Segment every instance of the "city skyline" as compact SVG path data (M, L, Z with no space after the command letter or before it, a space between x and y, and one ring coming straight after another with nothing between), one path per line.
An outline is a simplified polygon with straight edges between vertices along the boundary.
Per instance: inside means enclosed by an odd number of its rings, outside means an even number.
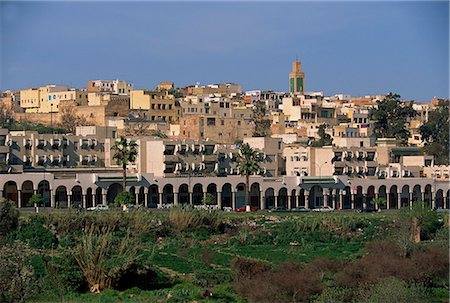
M297 55L305 73L305 91L323 91L327 95L346 93L356 96L385 94L391 91L398 93L404 98L427 102L434 96L448 98L448 1L381 3L354 2L331 2L327 3L293 2L276 3L260 2L164 3L156 2L122 3L96 2L50 3L1 2L2 70L0 80L0 89L22 89L50 84L60 84L84 88L89 79L124 79L135 84L135 88L151 88L161 81L173 81L178 88L198 82L204 85L213 83L232 82L241 84L245 90L259 89L264 90L288 91L288 74Z

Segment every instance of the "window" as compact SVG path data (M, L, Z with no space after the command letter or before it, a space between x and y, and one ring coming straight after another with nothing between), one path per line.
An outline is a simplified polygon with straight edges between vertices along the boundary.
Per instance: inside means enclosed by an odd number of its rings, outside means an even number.
M363 147L364 146L364 142L362 141L360 141L360 147Z
M237 124L239 127L241 125L241 121L238 121Z
M221 124L223 127L224 123L224 120L221 120Z

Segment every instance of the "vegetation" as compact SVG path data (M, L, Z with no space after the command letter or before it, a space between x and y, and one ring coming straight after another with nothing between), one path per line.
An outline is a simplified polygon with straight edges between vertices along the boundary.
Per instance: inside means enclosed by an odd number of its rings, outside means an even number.
M135 204L135 195L129 192L127 192L123 191L116 196L114 200L115 205L118 206L124 205Z
M114 146L110 148L115 152L113 159L118 164L116 165L122 166L123 171L123 175L122 186L124 192L126 189L126 177L127 165L130 163L134 163L137 157L138 153L138 146L136 142L132 140L131 141L126 138L122 136L119 140L115 142Z
M374 132L377 138L395 138L401 140L405 143L408 139L410 134L406 127L407 120L413 117L418 113L412 108L413 102L401 101L400 96L401 95L390 93L381 101L377 101L377 106L370 109L369 115L371 120L375 121L374 126Z
M86 118L86 117L78 115L76 106L72 105L68 105L60 108L60 127L64 129L69 133L75 133L76 127L79 126L89 125L91 124Z
M450 139L449 128L448 126L450 122L449 114L450 108L448 100L439 102L437 108L433 111L429 113L428 121L420 127L420 132L422 136L422 139L425 143L424 151L428 154L434 156L435 163L439 165L449 165L449 153Z
M265 102L258 101L255 105L253 111L253 118L255 122L255 128L254 132L253 137L265 137L270 136L271 132L270 125L271 127L271 121L265 116L267 115L266 111L266 107L264 103Z
M330 135L325 132L326 126L327 125L323 124L321 125L320 125L318 130L318 134L320 138L318 141L313 141L312 146L315 147L319 147L332 145L332 142L333 140Z
M19 212L14 206L13 202L9 201L4 198L0 198L0 240L4 237L9 233L14 230L18 227Z
M41 206L43 203L43 199L41 195L37 194L35 195L34 195L30 198L28 202L28 206Z
M238 158L238 171L241 176L245 176L246 180L246 191L245 204L247 207L250 203L249 199L250 195L250 191L249 176L258 172L260 169L259 165L260 159L259 153L252 149L248 143L241 145L240 154Z
M187 206L163 211L141 210L127 213L113 209L106 212L78 212L74 210L63 213L45 213L21 216L18 225L9 232L0 248L0 284L2 295L17 295L19 299L1 298L2 302L20 302L20 297L35 302L238 302L391 302L448 302L448 215L419 209L371 213L349 213L345 212L325 213L225 213L213 210L197 209ZM415 243L411 237L413 217L417 219L422 234L420 243Z

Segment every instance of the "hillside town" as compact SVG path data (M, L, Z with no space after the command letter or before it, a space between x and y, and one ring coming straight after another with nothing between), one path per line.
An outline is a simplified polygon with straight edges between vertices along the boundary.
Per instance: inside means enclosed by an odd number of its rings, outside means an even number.
M136 160L126 164L126 190L135 195L135 203L150 208L163 208L181 204L200 205L208 193L213 199L213 204L222 209L239 209L245 206L247 186L251 209L293 208L304 207L311 208L354 209L371 207L373 201L386 200L380 208L393 209L413 206L415 201L422 201L431 208L450 208L448 148L448 99L435 98L421 102L404 100L394 93L372 96L354 96L343 94L328 96L321 92L307 92L307 78L300 61L294 61L287 81L289 92L254 90L244 91L238 83L226 83L178 87L172 82L161 82L154 88L138 88L124 80L90 80L84 88L73 88L59 84L1 92L0 107L0 160L1 166L0 195L16 203L19 208L30 206L29 200L36 194L43 196L43 206L55 208L88 207L111 204L122 190L122 167L115 162L113 146L122 136L137 143ZM238 162L242 146L247 145L259 154L259 169L251 174L247 183ZM447 129L447 145L440 146L426 130L433 117L443 109L447 111L447 123L441 126ZM382 123L392 127L392 121L396 121L398 128L391 132ZM396 104L398 108L388 108L384 104ZM399 116L392 115L398 109Z

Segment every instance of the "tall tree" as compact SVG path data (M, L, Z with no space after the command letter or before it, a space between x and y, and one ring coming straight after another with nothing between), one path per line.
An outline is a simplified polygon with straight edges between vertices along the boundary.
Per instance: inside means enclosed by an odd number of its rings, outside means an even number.
M271 131L270 130L271 121L266 116L267 111L266 108L265 103L260 101L257 101L253 109L253 116L255 124L255 128L253 136L256 137L265 137L270 136Z
M332 145L333 140L331 136L325 132L326 126L327 128L326 124L321 124L323 125L320 125L318 130L318 134L320 137L321 138L317 141L313 141L313 142L311 145L314 147L319 147Z
M90 123L87 121L86 117L78 115L77 112L76 106L72 105L68 105L61 108L60 127L66 129L68 132L73 133L75 132L77 126L89 125Z
M123 178L122 182L123 190L124 192L126 189L126 171L128 163L134 163L137 157L138 153L138 145L135 141L131 140L129 141L126 137L122 137L110 148L115 151L113 158L117 164L122 166L123 170Z
M413 117L418 113L412 108L413 102L399 100L401 95L390 93L381 101L377 101L377 106L370 109L369 115L371 120L375 121L374 126L374 132L377 138L396 138L406 142L410 134L406 127L407 120Z
M241 145L240 154L238 158L238 170L240 175L246 177L246 191L245 202L247 211L251 210L250 209L249 204L250 206L249 195L250 197L249 176L255 173L260 170L259 161L260 163L260 158L259 153L252 149L248 143Z
M424 149L425 153L435 156L435 163L441 165L449 165L449 147L450 143L449 138L449 111L450 109L448 100L441 100L438 104L435 110L429 113L428 121L421 126L419 130L422 136L422 139L425 144Z

